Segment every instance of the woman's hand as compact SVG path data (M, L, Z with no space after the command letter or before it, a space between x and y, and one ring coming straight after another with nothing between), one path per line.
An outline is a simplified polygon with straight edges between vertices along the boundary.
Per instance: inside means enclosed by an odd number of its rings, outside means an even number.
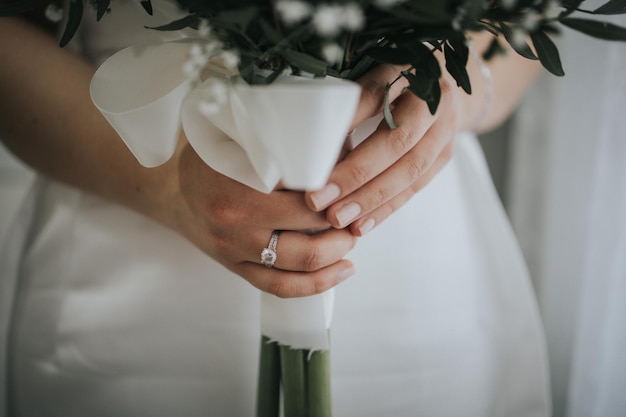
M463 116L459 90L449 75L442 77L440 82L442 92L441 101L435 115L431 115L426 103L409 92L402 92L404 85L399 82L392 88L390 100L393 100L393 116L398 128L390 129L384 119L379 125L375 132L337 164L325 188L306 194L306 203L314 210L320 212L326 209L326 216L332 226L339 229L347 227L357 236L362 236L389 216L429 182L451 157L455 138L459 130ZM401 69L391 65L383 65L375 68L358 81L363 89L359 107L352 127L381 112L387 83L396 78Z
M320 293L336 285L355 272L351 262L342 258L355 246L356 238L349 231L332 229L323 216L311 210L305 205L302 193L287 191L276 191L270 194L263 194L218 173L206 165L183 138L175 157L168 165L175 164L178 170L177 181L172 186L173 192L169 198L175 211L170 214L170 224L198 247L227 268L244 278L257 288L280 297L296 297ZM281 230L276 251L278 256L273 268L268 268L261 263L261 251L266 247L274 230ZM315 230L328 229L314 235L295 230Z

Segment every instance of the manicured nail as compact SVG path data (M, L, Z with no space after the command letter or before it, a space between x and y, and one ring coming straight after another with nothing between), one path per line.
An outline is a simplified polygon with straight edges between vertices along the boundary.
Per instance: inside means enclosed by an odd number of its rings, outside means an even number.
M316 209L321 209L325 207L329 204L340 195L340 189L336 184L330 183L322 189L311 194L311 199L313 204Z
M342 270L338 273L337 278L340 282L343 281L356 273L354 266L351 266L347 268Z
M370 218L361 225L358 229L361 236L363 236L371 230L372 230L375 224L375 220L372 218Z
M361 208L359 204L353 202L346 205L339 210L336 215L340 227L344 227L353 221L361 212Z

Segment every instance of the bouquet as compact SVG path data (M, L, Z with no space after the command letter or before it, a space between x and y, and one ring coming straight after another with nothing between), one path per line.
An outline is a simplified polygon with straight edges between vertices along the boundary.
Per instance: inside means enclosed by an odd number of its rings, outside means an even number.
M626 14L626 0L611 0L594 9L585 9L585 0L231 0L177 0L182 15L167 24L150 29L162 31L187 31L186 43L192 44L184 71L195 84L201 81L207 68L220 75L196 104L200 112L209 118L219 112L224 103L224 86L219 82L269 85L287 76L322 77L356 80L377 64L391 64L399 66L397 78L388 84L384 99L383 114L390 127L395 127L389 101L389 89L396 81L405 80L409 91L425 101L432 113L436 113L441 95L439 79L446 70L461 88L470 95L472 88L466 67L471 50L471 33L485 31L493 33L493 40L482 56L486 60L504 51L501 42L508 42L514 51L526 58L539 61L550 72L558 76L564 75L558 50L551 38L564 26L604 40L626 41L626 28L579 16ZM284 415L318 417L331 415L329 352L324 349L293 347L262 335L257 408L257 416L279 416L282 385ZM65 46L75 33L83 16L83 0L70 0L60 44ZM44 6L49 0L20 0L0 6L0 15L14 15ZM99 20L115 10L110 0L90 0ZM146 12L152 15L153 5L150 0L139 0ZM58 8L50 4L46 13L54 17ZM444 69L435 54L443 54Z

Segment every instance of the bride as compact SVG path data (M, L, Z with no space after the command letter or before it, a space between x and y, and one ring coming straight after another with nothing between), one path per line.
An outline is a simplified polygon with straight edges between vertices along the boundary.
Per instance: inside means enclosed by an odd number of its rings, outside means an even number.
M2 266L17 265L14 275L2 274L2 293L12 294L4 344L6 383L0 394L9 417L135 416L252 416L254 412L259 333L259 290L283 297L302 297L337 286L332 338L333 413L337 416L548 416L550 407L543 336L532 291L519 251L494 191L476 141L470 132L492 128L509 114L537 71L536 65L511 54L490 61L491 78L483 76L485 64L474 58L468 66L475 93L467 97L447 75L441 79L442 99L437 115L431 116L423 102L400 90L393 92L397 130L389 130L384 124L336 165L327 186L314 192L276 191L266 196L219 174L201 161L182 136L173 159L158 168L141 168L91 102L87 89L96 65L117 50L156 34L143 28L138 19L153 27L160 17L145 17L134 1L120 1L100 23L86 16L81 32L82 56L57 47L55 40L29 22L5 17L0 26L0 135L12 152L40 173L11 241L13 256ZM380 112L384 86L397 75L397 68L379 66L359 80L364 90L353 126ZM280 230L273 268L263 266L260 256L274 230ZM294 231L333 227L312 237ZM480 34L475 40L476 50L482 50L489 38Z

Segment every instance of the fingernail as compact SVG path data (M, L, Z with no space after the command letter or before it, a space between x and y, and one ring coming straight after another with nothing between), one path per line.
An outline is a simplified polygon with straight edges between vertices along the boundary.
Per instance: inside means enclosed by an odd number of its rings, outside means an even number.
M353 275L354 275L355 271L355 270L354 266L351 266L347 268L342 270L338 273L337 278L340 282L343 281Z
M370 218L361 225L358 229L361 235L362 236L369 232L371 230L372 230L375 224L375 220L372 218Z
M330 183L322 189L311 194L311 200L315 208L319 209L323 208L329 204L340 195L340 189L336 184Z
M340 227L344 227L355 219L361 212L361 208L359 204L353 202L346 205L339 210L336 215Z

